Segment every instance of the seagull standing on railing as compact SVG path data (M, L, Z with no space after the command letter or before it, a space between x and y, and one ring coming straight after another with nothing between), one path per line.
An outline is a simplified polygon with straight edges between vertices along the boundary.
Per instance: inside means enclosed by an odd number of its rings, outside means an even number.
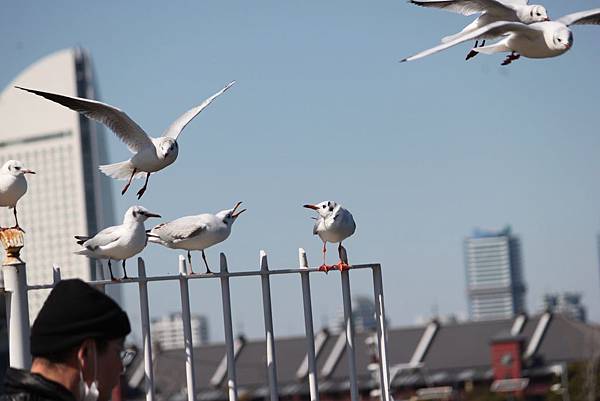
M8 160L0 169L0 206L5 207L13 208L14 218L15 216L15 226L11 228L21 229L18 222L16 205L19 200L26 192L28 186L24 174L35 174L34 171L24 168L21 162L16 160Z
M116 280L113 274L111 264L111 260L122 260L122 265L124 273L124 279L128 278L125 267L126 259L132 257L142 251L145 247L147 243L147 239L144 224L145 220L151 217L161 217L160 215L150 212L142 206L132 206L125 213L122 225L107 227L92 237L82 236L75 236L77 243L85 248L74 253L97 259L108 259L108 265L112 281Z
M113 164L100 166L100 170L105 174L116 179L129 181L122 190L122 195L127 191L133 178L142 178L145 172L146 179L144 185L137 193L139 200L146 190L150 174L158 171L172 164L178 156L178 147L177 138L187 124L216 98L232 86L236 81L232 81L221 90L205 100L200 104L184 113L158 138L151 137L134 121L124 112L110 105L96 101L76 97L72 97L19 87L18 88L35 94L74 110L89 118L105 125L115 133L128 147L134 156L128 160Z
M232 226L241 213L247 209L236 211L242 202L238 202L232 209L223 210L214 215L212 214L203 214L192 216L187 216L165 223L159 224L148 232L148 241L160 244L169 248L187 250L187 255L191 270L193 275L191 256L191 250L198 250L202 252L202 257L206 266L206 274L212 273L207 262L204 250L227 239L230 235Z
M312 209L318 212L319 216L316 220L313 230L313 234L318 235L323 242L323 265L319 267L319 270L327 272L334 267L326 265L326 242L339 243L338 252L340 259L339 263L335 266L341 271L349 269L345 248L342 245L342 241L354 234L356 227L352 214L340 205L333 201L324 201L315 205L309 204L304 205L304 207Z

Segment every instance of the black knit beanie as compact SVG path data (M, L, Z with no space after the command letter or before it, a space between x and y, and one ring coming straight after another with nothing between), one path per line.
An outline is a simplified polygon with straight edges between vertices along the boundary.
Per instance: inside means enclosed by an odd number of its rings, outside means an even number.
M93 338L109 340L124 337L131 332L129 320L126 314L113 299L79 279L70 279L60 281L50 293L33 324L31 331L30 343L32 356L44 356L66 351L88 338Z

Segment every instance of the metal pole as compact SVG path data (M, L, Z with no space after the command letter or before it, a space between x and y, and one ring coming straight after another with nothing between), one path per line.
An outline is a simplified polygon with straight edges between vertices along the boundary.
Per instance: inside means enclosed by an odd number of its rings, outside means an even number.
M228 271L227 261L225 256L222 252L220 255L220 271L223 275L221 277L221 285L222 301L224 328L227 354L227 371L228 379L227 384L229 399L229 401L238 401L236 372L235 365L235 357L232 320L230 293L229 279L226 274Z
M389 365L387 349L387 331L385 315L383 289L381 267L378 263L372 269L374 293L376 318L377 322L377 338L379 353L380 384L381 390L380 397L381 401L391 401L390 392L390 382Z
M184 257L180 255L179 260L180 287L184 335L184 339L186 359L186 367L187 395L188 401L195 401L195 379L193 359L193 349L191 329L191 323L189 297L189 293L186 262Z
M31 359L29 338L30 334L26 270L26 265L19 257L20 251L24 244L24 237L22 231L15 229L5 229L0 231L0 238L6 253L2 268L3 275L6 294L6 310L9 335L9 363L11 367L29 370L31 366Z
M61 272L60 267L56 264L54 264L53 267L53 285L56 286L61 280Z
M145 266L144 260L140 257L138 257L138 283L140 302L140 309L142 326L144 361L144 372L145 370L144 384L146 395L146 401L154 401L155 397L154 394L153 361L152 350L151 329L149 316L148 295Z
M306 339L307 337L307 351L308 373L310 396L310 401L319 401L318 385L318 381L316 365L315 344L312 310L311 296L310 281L308 269L308 264L306 254L304 248L299 248L299 263L301 271L301 277L303 297L304 316Z
M278 401L278 384L276 362L272 313L272 309L270 287L270 282L268 264L266 252L262 250L260 252L261 276L262 286L263 306L265 330L266 342L266 352L268 373L270 394L270 401Z
M354 328L352 312L352 308L349 278L349 270L345 270L341 272L341 277L343 301L346 338L346 350L348 354L348 358L350 378L351 401L359 401L358 388L357 383L356 364L355 347Z

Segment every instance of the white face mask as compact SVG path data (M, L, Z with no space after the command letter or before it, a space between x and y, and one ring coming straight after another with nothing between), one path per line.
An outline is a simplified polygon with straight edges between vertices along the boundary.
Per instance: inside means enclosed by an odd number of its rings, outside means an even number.
M97 378L97 360L96 345L94 341L93 350L93 380L92 384L88 386L84 379L83 374L83 370L80 370L79 375L80 375L79 388L79 401L97 401L99 394Z

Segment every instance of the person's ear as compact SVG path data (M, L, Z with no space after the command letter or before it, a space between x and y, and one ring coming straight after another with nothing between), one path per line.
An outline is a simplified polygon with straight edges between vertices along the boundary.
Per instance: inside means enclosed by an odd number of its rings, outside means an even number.
M77 350L77 358L79 365L82 369L87 368L88 364L92 363L92 359L93 355L92 354L93 350L92 349L95 344L93 339L85 339L80 345Z

